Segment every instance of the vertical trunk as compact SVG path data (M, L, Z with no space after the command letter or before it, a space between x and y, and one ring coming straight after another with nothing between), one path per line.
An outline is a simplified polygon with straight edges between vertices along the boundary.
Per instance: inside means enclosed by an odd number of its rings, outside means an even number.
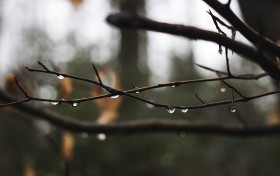
M139 69L138 63L141 57L145 57L146 53L142 53L139 49L141 45L146 47L145 41L146 41L145 37L146 37L144 32L138 32L137 30L121 29L120 48L118 57L120 68L120 72L121 84L124 89L132 89L132 84L139 85L145 84L147 81L147 73L142 73ZM143 0L134 1L128 0L120 0L118 6L119 4L119 8L122 12L135 13L143 13L145 4ZM135 114L138 109L139 103L137 103L133 99L125 98L123 102L123 106L121 106L126 108L122 109L121 113L125 113L125 116L129 118L132 114L136 115ZM144 51L145 52L145 48Z

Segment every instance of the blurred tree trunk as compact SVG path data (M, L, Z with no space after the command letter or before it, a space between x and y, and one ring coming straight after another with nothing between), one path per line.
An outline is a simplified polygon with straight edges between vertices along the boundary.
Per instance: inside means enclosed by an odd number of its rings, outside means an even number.
M143 74L143 70L140 70L139 64L143 58L146 59L146 35L144 31L139 32L136 30L125 29L121 29L119 55L118 53L118 58L120 69L121 85L123 89L129 89L133 88L131 84L140 85L147 84L147 80L148 76L147 72L144 73ZM120 9L120 11L134 14L137 13L143 14L145 11L145 4L144 0L133 1L129 0L120 0L118 1L112 1L112 4ZM130 117L131 113L136 114L134 110L140 109L136 107L138 103L126 97L123 102L123 107L125 107L122 112L126 111L125 112L125 116ZM147 67L143 69L147 71ZM144 67L141 65L141 69ZM128 112L129 109L131 112Z

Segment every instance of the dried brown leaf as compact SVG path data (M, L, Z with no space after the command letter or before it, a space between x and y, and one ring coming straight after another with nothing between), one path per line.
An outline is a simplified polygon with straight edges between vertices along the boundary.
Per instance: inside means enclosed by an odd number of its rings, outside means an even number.
M72 91L73 91L73 88L72 79L68 78L65 78L61 80L60 83L60 89L61 97L65 99L70 99Z
M61 147L61 154L62 158L64 161L68 161L72 159L75 142L75 139L73 135L69 132L63 132L62 136Z

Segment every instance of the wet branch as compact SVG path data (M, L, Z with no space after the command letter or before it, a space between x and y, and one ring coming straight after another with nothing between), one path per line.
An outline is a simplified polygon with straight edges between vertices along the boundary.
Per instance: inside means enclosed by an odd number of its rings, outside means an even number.
M270 76L280 81L280 71L276 65L270 61L256 49L245 44L231 39L217 33L210 31L199 29L194 27L176 24L172 24L155 21L144 17L133 14L123 13L116 13L108 16L106 20L109 23L117 27L122 28L140 29L165 33L175 35L182 36L190 39L197 40L197 39L209 41L214 42L227 48L233 51L246 57L251 61L258 63L260 67L266 71Z

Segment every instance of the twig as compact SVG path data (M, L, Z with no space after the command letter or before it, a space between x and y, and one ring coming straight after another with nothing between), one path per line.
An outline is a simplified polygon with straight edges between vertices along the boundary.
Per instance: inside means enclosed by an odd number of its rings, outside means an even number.
M231 75L232 80L233 79L248 80L255 80L268 76L268 74L266 73L261 73L259 74L247 74L235 75ZM197 65L199 67L209 71L214 72L217 74L222 75L227 75L227 73L222 71L210 68L199 64L194 64Z
M220 135L242 137L255 136L280 135L280 125L264 126L252 126L245 128L239 125L219 124L213 124L198 122L189 122L185 120L179 120L153 119L137 121L129 122L120 122L112 124L107 125L103 125L86 121L78 121L73 118L61 115L48 110L33 106L29 104L16 104L14 107L26 113L31 114L33 118L38 118L47 120L51 123L59 127L75 132L86 132L89 134L93 134L104 133L108 135L128 134L143 133L159 132L176 133L183 131L190 134ZM14 99L5 95L1 90L0 93L0 97L7 101L13 101Z
M93 62L92 65L92 66L99 81L99 83L103 85L102 81L96 68Z
M48 68L39 61L38 60L38 64L46 71L50 71ZM27 67L26 67L27 69L29 68Z
M195 94L196 97L201 103L206 104L208 104L200 98L196 92Z
M227 72L227 73L229 77L232 77L231 70L230 72L230 67L228 55L228 48L225 48L226 64Z
M22 87L18 81L16 77L14 78L15 80L15 82L17 86L20 90L25 96L27 98L31 97L27 94L27 93Z
M238 95L244 99L248 98L245 96L239 91L234 87L227 83L226 81L222 80L221 80L225 85L235 91Z

